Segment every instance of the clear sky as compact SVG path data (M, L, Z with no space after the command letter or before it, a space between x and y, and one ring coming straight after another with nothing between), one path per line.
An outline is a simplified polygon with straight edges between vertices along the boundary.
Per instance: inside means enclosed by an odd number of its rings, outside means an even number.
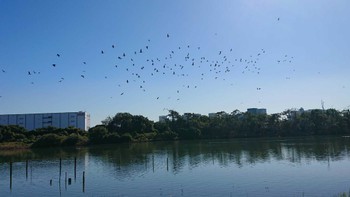
M169 108L181 113L192 112L204 114L221 111L231 112L236 109L243 111L251 107L267 108L268 113L278 113L290 108L320 108L323 99L325 108L348 109L350 105L350 21L350 0L219 0L215 1L209 0L105 0L101 1L91 0L0 0L0 113L36 113L78 111L88 111L91 115L92 126L109 116L113 116L119 112L128 112L135 115L143 115L152 120L158 120L158 116L167 114Z

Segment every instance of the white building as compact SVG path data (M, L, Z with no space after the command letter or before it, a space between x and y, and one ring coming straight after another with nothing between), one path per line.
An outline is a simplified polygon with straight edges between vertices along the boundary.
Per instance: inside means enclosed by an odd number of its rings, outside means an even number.
M23 127L29 131L34 130L39 128L43 128L51 126L53 127L60 128L74 127L83 130L87 131L90 127L90 116L88 113L80 111L81 112L75 112L53 113L46 113L24 114L12 114L0 115L0 125L17 125Z

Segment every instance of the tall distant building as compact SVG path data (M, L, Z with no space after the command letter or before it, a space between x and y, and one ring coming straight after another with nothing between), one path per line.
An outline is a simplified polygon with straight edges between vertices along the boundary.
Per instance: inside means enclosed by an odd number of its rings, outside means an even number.
M0 125L17 125L23 127L29 131L34 130L39 128L43 128L51 126L53 127L60 128L74 127L83 130L87 131L90 127L90 116L87 112L78 111L80 112L75 112L53 113L46 113L24 114L10 114L0 115Z
M264 108L259 108L261 109L257 108L248 108L247 111L249 113L257 115L260 114L267 114L267 110Z

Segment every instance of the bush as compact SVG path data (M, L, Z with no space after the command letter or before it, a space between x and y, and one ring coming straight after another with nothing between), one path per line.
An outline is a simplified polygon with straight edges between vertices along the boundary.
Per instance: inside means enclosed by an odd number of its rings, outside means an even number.
M88 139L86 137L80 136L82 135L71 133L73 134L71 134L64 139L62 143L63 146L70 146L83 145L87 144Z
M89 130L89 141L93 144L99 144L106 143L106 140L108 136L108 132L106 128L107 127L101 126L96 126L98 127L94 127Z
M108 136L108 140L106 140L110 143L116 143L120 142L121 138L117 133L113 133L109 135Z
M133 138L130 133L124 133L120 138L120 142L132 142L133 140Z
M174 132L170 131L165 131L165 132L157 134L156 139L161 140L173 140L177 138L178 136L178 134Z
M152 133L148 133L138 134L134 137L136 141L142 142L152 140L156 137L154 136L157 136L157 133L155 132L150 132Z
M62 143L63 138L60 136L56 134L45 134L35 142L33 143L32 147L57 147L61 145Z

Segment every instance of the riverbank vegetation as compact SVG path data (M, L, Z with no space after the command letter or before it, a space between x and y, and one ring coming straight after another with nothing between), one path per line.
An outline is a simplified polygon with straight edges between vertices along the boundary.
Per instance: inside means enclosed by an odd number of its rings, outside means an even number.
M139 115L132 115L128 113L118 113L113 117L109 117L102 121L102 124L89 129L87 132L74 128L59 129L51 127L38 129L33 131L27 131L23 128L18 126L0 126L0 144L7 143L7 147L16 146L23 144L29 147L83 146L85 145L148 141L173 140L208 139L244 138L261 137L282 137L332 135L350 135L350 110L339 111L334 109L330 109L324 110L316 109L311 111L297 110L287 110L281 113L271 114L253 114L236 110L230 113L220 112L214 114L210 117L193 113L186 113L182 115L173 110L169 110L169 113L163 121L154 122L143 116Z

